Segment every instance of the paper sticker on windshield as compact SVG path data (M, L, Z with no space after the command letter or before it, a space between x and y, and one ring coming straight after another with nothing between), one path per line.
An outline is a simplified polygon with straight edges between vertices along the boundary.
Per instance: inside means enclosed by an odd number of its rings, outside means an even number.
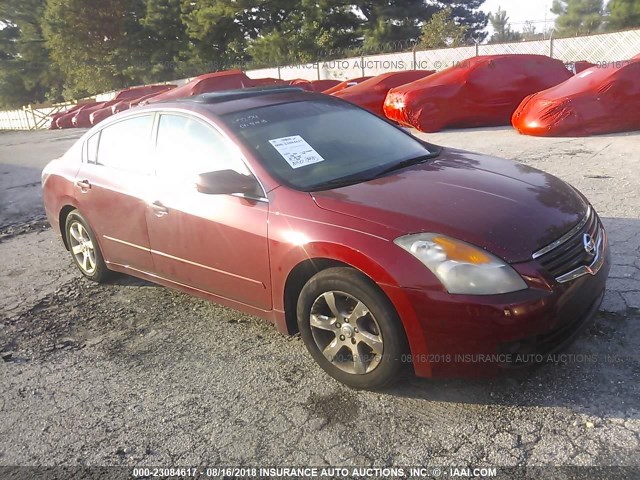
M295 169L320 162L324 161L324 158L319 155L300 135L285 137L276 139L268 140L293 169Z

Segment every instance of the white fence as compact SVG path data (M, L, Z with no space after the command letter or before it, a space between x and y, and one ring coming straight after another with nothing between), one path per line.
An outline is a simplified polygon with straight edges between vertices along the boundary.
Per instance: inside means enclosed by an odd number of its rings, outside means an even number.
M391 71L418 69L440 70L478 55L515 54L533 54L546 55L563 61L568 64L578 61L588 61L601 64L630 59L640 53L640 29L613 33L579 37L499 44L485 44L467 47L402 52L349 58L301 65L293 65L246 71L247 75L253 78L271 77L285 80L300 79L312 80L321 79L335 79L342 80L363 76L372 76ZM25 108L21 110L0 112L0 129L32 129L49 128L50 116L66 106L39 109ZM107 101L113 98L117 92L108 92L97 97L97 101ZM181 79L170 83L185 84L189 79Z
M25 107L20 110L4 111L0 112L0 130L32 130L45 129L49 128L51 121L51 116L62 111L66 110L74 105L74 103L69 103L39 108Z

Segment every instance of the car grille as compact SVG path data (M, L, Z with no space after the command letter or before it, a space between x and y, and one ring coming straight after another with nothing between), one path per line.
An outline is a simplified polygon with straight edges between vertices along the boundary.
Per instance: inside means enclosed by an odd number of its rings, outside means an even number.
M533 254L533 258L537 260L543 269L559 282L567 281L586 273L595 273L588 268L598 261L602 254L604 232L597 214L590 206L586 215L572 230L553 243ZM589 235L595 244L595 250L589 253L585 247L585 235Z

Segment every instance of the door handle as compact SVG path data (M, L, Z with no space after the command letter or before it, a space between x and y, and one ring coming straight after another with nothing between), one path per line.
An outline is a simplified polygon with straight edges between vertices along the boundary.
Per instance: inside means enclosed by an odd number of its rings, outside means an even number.
M156 216L161 217L167 215L169 212L168 208L163 205L160 201L156 201L151 204L151 208L152 208Z
M87 190L91 189L92 185L91 184L88 180L84 179L86 180L80 180L75 182L75 185L80 188L83 192Z

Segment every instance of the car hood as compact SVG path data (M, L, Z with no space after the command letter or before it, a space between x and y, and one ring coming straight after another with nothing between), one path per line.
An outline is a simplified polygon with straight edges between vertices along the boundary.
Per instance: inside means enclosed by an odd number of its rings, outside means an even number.
M516 162L463 151L445 148L436 159L398 171L377 179L336 189L311 193L320 208L359 218L395 229L399 235L421 232L431 232L445 234L482 247L511 263L531 260L532 253L554 241L570 230L586 213L588 206L583 197L573 188L554 176Z

